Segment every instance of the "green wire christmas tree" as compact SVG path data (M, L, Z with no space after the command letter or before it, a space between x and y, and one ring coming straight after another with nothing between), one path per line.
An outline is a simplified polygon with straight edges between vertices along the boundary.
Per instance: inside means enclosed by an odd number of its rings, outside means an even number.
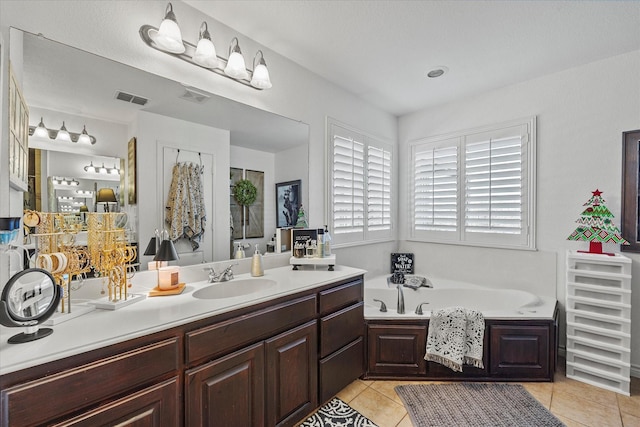
M580 224L566 240L581 240L590 242L589 251L579 251L589 253L602 254L602 243L614 243L626 245L630 244L622 237L619 229L615 226L612 220L614 216L604 204L605 200L601 196L602 192L597 189L592 193L592 197L582 206L588 206L582 213L579 219L575 222Z

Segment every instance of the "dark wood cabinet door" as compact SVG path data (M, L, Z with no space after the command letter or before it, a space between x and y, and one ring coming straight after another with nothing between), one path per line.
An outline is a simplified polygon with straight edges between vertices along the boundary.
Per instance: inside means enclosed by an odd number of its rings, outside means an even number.
M164 382L144 389L76 417L57 424L51 425L70 427L116 426L129 427L171 427L180 425L180 403L179 381L178 376Z
M271 426L288 426L293 425L317 407L317 326L316 321L312 321L265 341L266 369L266 425Z
M426 371L426 362L424 358L426 347L426 326L402 325L384 325L368 324L368 373L372 375L387 375L401 376L424 375Z
M552 376L549 347L550 343L549 326L491 325L490 330L491 341L490 370L491 374L495 374L512 379L533 378L547 378Z
M189 427L264 426L264 346L262 342L185 372L185 409L186 423Z

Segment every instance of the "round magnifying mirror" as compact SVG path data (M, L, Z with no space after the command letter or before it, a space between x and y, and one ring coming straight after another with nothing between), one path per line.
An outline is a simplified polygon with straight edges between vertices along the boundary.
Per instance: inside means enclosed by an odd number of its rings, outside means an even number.
M9 327L26 327L27 331L9 338L8 343L20 343L32 341L42 338L51 334L53 330L49 328L38 328L39 324L45 321L54 313L61 298L61 289L55 283L51 274L47 270L30 268L20 272L11 277L3 289L0 301L0 324Z

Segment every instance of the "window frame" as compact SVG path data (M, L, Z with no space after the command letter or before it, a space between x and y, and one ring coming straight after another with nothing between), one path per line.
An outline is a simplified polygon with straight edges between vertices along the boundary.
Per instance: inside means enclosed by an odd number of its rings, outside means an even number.
M332 246L337 248L392 241L394 240L395 218L396 214L394 188L396 180L395 163L395 147L392 143L381 138L367 133L327 116L326 126L325 165L326 176L325 195L325 216L332 238ZM363 220L363 228L362 232L342 233L337 232L334 223L334 184L334 154L333 147L335 133L344 138L351 138L363 143L364 181L363 197L364 201ZM381 230L369 230L369 218L370 212L368 208L369 182L369 170L368 166L369 146L390 153L389 192L388 196L389 210L389 227Z
M409 141L407 153L409 203L410 207L407 213L408 241L454 244L468 246L474 246L528 250L536 250L536 140L536 116L531 116L485 126ZM521 135L526 135L521 142L521 177L522 181L521 194L522 217L521 228L523 232L516 235L509 235L505 233L477 233L465 231L467 217L465 209L466 197L466 156L466 145L477 142L477 135L490 134L498 135L508 133L516 135L515 131L508 129L520 127ZM457 188L456 231L418 230L415 223L416 201L416 154L435 149L457 146Z

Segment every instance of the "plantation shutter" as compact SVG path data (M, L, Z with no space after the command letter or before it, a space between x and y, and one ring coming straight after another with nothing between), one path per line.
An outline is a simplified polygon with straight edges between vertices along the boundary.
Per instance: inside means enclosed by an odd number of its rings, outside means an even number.
M464 183L465 187L464 220L464 229L467 239L472 241L477 234L493 234L495 240L506 239L508 235L519 236L526 233L523 222L523 214L525 205L523 179L526 171L523 153L523 144L528 136L518 126L466 136Z
M414 231L438 232L452 234L457 234L458 226L458 205L459 201L458 186L458 138L445 141L441 141L436 144L427 144L416 146L413 156L414 180L414 201L413 205Z
M332 184L333 218L333 234L338 235L348 233L364 233L365 208L364 189L364 143L353 138L334 134L333 139L333 180Z
M383 148L369 145L367 159L367 226L369 231L374 231L389 230L391 227L391 151Z
M535 249L534 219L535 205L535 116L527 120L518 120L476 130L458 132L447 136L430 138L410 143L410 162L412 166L412 210L411 237L421 241L450 242L474 245Z

